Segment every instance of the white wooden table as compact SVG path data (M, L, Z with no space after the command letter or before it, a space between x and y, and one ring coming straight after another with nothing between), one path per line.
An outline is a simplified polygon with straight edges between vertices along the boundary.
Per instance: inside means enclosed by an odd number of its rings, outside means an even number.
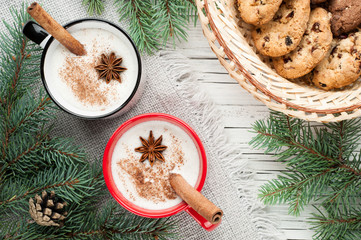
M270 114L268 108L239 86L237 82L229 76L227 72L219 62L215 55L211 50L206 39L203 35L199 22L196 27L190 25L188 42L184 42L177 44L177 51L188 57L192 67L198 73L197 79L203 88L205 89L222 112L224 120L225 130L230 142L237 143L242 151L242 157L250 160L249 166L257 172L256 179L256 183L259 187L268 180L275 178L280 171L285 169L282 164L274 161L275 159L270 155L264 155L263 151L252 149L248 144L255 134L249 132L253 123L257 120L265 118ZM278 228L285 234L288 239L311 239L314 232L308 229L312 226L305 221L311 216L312 207L306 208L301 217L295 217L288 215L288 206L284 205L266 206L267 212L276 216L278 223Z

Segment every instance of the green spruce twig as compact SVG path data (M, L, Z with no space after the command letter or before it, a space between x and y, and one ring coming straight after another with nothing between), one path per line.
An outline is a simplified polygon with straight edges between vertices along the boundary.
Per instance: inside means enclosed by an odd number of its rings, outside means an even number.
M303 208L311 202L318 202L328 214L324 216L318 215L319 222L316 228L318 236L345 236L349 231L361 238L361 233L352 230L357 221L352 222L352 224L331 225L344 227L335 227L333 233L329 235L323 233L325 224L321 223L321 219L326 221L337 215L339 219L350 219L349 212L344 209L356 209L360 205L361 187L361 154L357 152L359 141L361 137L361 120L357 119L335 123L324 124L320 126L313 126L308 122L290 117L278 112L271 112L269 119L265 121L257 121L253 126L253 130L257 135L252 140L250 144L255 147L262 149L267 153L274 152L277 160L286 165L286 170L283 174L263 185L260 191L260 197L266 204L289 203L289 214L299 215ZM322 239L341 239L337 238L319 238ZM360 216L361 211L355 211ZM344 211L338 212L341 208Z
M171 231L174 227L174 225L170 223L168 219L146 219L128 215L119 207L119 205L113 202L108 202L102 212L86 214L84 224L76 231L69 233L68 236L72 238L92 237L99 239L147 239L151 240L158 239L166 239L166 237L175 237L174 233ZM86 222L95 217L100 220L94 225L90 225Z
M135 43L139 49L140 52L145 52L150 54L154 51L159 49L159 43L156 37L157 33L153 30L153 22L154 10L152 4L150 0L115 0L115 3L118 9L118 13L120 14L120 20L129 20L129 33Z
M163 0L159 1L155 1L154 8L154 17L153 27L159 34L158 38L162 40L164 47L170 38L172 40L174 47L176 38L179 40L187 40L187 36L188 36L186 31L191 18L189 17L192 15L196 15L195 6L192 1L178 0Z
M83 0L82 3L82 4L87 6L87 11L90 16L94 15L101 15L103 13L104 9L104 0Z
M196 7L193 0L115 0L115 4L120 15L120 20L125 20L129 21L129 33L130 35L141 52L145 52L151 54L167 44L167 42L171 39L174 47L176 40L186 40L188 26L191 19L196 20Z
M318 213L313 214L312 220L313 228L317 233L313 238L322 240L325 239L354 240L360 239L361 235L361 205L355 208L348 205L343 205L338 208L332 204L322 206L323 211L316 207Z

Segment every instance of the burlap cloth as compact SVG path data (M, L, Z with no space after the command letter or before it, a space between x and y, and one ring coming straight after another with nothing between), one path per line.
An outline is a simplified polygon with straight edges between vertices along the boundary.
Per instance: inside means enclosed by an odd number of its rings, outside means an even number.
M113 132L118 126L131 117L144 113L155 112L168 113L186 121L198 134L204 143L208 158L208 174L202 193L224 211L223 223L214 231L208 232L199 226L187 213L183 212L172 217L178 224L181 239L243 239L247 240L262 239L272 239L278 237L276 229L259 207L259 201L255 198L255 194L248 185L252 185L252 175L250 171L245 171L246 163L237 152L235 148L228 145L223 134L223 127L220 119L220 115L203 90L199 88L187 64L187 59L178 54L176 50L159 52L153 56L142 56L147 74L147 82L142 98L134 108L124 115L110 120L85 121L59 111L56 122L55 135L75 138L76 143L85 147L90 159L101 159L106 143ZM53 0L39 2L59 23L63 24L76 19L87 17L86 8L81 5L82 0ZM107 0L104 13L101 17L126 28L127 23L118 23L119 16L113 4L113 0ZM0 0L2 6L0 13L3 20L12 21L8 6L20 8L22 1L16 1ZM2 23L0 31L5 31Z

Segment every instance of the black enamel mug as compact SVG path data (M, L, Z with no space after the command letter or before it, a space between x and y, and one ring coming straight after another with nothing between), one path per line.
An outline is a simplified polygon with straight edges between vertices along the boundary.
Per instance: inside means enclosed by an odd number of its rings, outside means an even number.
M109 107L107 106L98 106L88 105L83 107L74 94L70 93L72 89L67 89L66 84L59 81L58 70L55 66L62 58L57 56L61 44L44 30L40 25L32 21L27 22L23 28L24 35L34 42L40 45L43 49L40 68L42 81L47 92L56 105L66 112L75 116L86 119L99 119L108 118L120 115L124 113L134 106L139 99L142 93L145 81L143 70L141 57L134 43L127 33L120 27L108 21L99 19L86 18L73 21L63 27L73 35L80 31L95 31L98 29L101 33L108 32L118 40L116 41L121 41L122 49L110 49L120 52L126 50L128 63L127 68L128 79L126 79L116 88L122 90L118 95L122 97L119 101ZM72 79L66 81L71 83ZM87 94L86 89L83 94ZM123 63L125 58L123 55Z

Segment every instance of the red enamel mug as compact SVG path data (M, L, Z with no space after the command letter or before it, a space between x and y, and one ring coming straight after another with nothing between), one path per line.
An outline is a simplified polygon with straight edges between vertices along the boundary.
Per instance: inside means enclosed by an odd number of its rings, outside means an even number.
M130 212L143 217L154 218L160 218L172 216L182 211L186 211L191 216L205 229L208 231L214 230L220 223L212 224L205 219L200 215L185 202L183 201L177 205L170 208L159 210L150 210L138 206L126 199L116 186L112 174L111 167L112 155L117 142L125 132L134 126L143 122L155 120L169 122L179 127L189 135L193 141L198 151L200 161L200 169L198 179L195 187L197 191L201 191L205 181L207 172L207 163L206 154L202 143L200 139L193 129L183 121L171 115L160 113L149 113L136 116L123 123L113 134L109 140L106 146L103 158L103 173L106 184L110 192L117 202Z

